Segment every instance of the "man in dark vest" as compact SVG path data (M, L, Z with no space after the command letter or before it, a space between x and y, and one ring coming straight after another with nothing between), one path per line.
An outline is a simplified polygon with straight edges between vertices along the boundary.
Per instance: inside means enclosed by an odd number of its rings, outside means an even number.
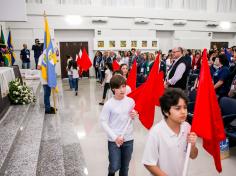
M172 65L170 67L167 73L167 75L165 83L165 87L169 87L180 88L183 90L186 90L188 77L189 75L189 69L188 64L186 60L183 55L183 50L181 47L177 47L172 50L174 61Z

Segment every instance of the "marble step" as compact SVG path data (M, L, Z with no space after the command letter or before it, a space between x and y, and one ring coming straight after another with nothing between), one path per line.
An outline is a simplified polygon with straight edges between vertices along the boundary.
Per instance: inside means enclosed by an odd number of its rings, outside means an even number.
M5 171L4 176L32 176L36 175L37 164L38 160L40 145L42 134L43 125L44 119L44 109L39 108L39 102L38 104L32 105L31 106L27 114L28 118L27 124L17 139L14 146L13 145L13 150Z
M26 125L26 122L28 122L29 116L27 115L29 111L31 104L27 104L29 105L16 105L10 106L10 108L3 118L0 122L0 175L3 175L6 169L10 159L12 155L13 150L18 138L22 132ZM39 99L39 93L41 88L39 80L35 80L30 83L32 89L36 97Z
M57 113L56 115L45 115L44 123L43 132L40 149L37 170L37 176L63 176L65 175L64 164L63 155L63 151L61 141L60 120L60 119Z
M71 111L69 110L62 110L59 113L61 120L62 145L63 151L64 161L65 175L68 176L76 176L76 175L81 176L85 176L89 173L88 172L85 162L84 156L81 147L78 137L78 136L73 119L71 116Z
M8 161L13 149L13 147L15 144L16 140L24 127L27 120L27 115L30 105L17 105L15 106L11 106L9 111L1 121L0 124L0 175L4 172L6 168L6 163L7 165Z

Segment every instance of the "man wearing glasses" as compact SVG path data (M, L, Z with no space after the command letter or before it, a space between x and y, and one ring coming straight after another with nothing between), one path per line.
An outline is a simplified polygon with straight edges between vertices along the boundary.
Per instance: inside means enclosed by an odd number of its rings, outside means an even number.
M172 52L174 60L174 61L170 67L167 73L165 84L166 89L168 87L181 88L182 90L186 90L187 84L187 80L189 72L189 68L186 66L188 65L185 58L184 58L183 54L183 50L181 47L177 47L173 49Z

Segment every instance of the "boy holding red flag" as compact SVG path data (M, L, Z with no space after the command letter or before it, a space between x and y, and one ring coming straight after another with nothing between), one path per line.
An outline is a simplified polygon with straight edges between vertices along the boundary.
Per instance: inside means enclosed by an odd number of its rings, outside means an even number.
M187 150L187 142L191 144L191 149L190 158L195 159L198 154L198 150L196 146L197 135L193 132L190 131L191 126L185 121L187 117L187 106L188 98L181 89L175 88L171 88L166 90L162 97L160 98L160 102L161 110L165 118L163 119L156 125L150 130L149 135L145 148L143 157L142 162L149 172L155 176L168 176L166 175L174 176L178 176L182 175L186 152Z
M115 172L119 171L119 175L128 176L129 163L131 159L131 157L133 150L133 123L131 119L134 119L138 115L134 108L135 104L134 100L126 96L125 97L126 89L126 79L121 75L114 75L110 81L111 89L115 95L107 101L104 106L100 115L100 120L103 128L107 134L108 138L109 165L109 171L108 176L115 176Z

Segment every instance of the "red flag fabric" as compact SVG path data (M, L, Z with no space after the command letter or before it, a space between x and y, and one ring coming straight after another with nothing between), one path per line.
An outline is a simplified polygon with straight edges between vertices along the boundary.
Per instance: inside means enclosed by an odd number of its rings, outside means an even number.
M157 72L159 73L158 76L157 81L155 83L158 85L154 86L157 88L154 93L156 101L156 106L160 106L159 98L163 95L165 89L164 84L164 74L163 72L159 72L160 64L159 65L160 59L160 53L158 53L156 57L156 60L158 60L158 65Z
M129 94L127 95L135 100L135 107L134 109L138 111L139 115L139 119L144 126L145 127L148 129L149 129L152 127L154 119L155 110L156 100L157 96L153 96L155 95L155 90L159 89L157 88L158 84L157 83L158 79L159 59L156 59L150 73L146 82L138 88Z
M164 85L164 74L161 70L161 72L159 72L157 81L156 82L157 86L156 84L157 89L153 92L156 96L155 101L156 99L156 106L160 106L159 98L163 95L165 90Z
M137 74L137 65L136 58L134 61L131 69L127 79L127 86L128 84L133 92L136 88L136 84Z
M197 135L203 139L203 146L206 151L213 156L216 168L218 172L222 171L220 155L220 142L225 139L225 135L221 112L217 99L210 73L210 70L207 61L207 52L204 48L202 64L200 73L199 86L197 92L194 114L191 130L195 132Z
M113 60L112 67L113 65L113 71L115 71L120 69L120 65L118 64L117 60Z
M83 70L81 66L82 60L81 61L80 52L77 56L77 67L79 67L79 75L81 78L83 71ZM81 53L81 50L80 51ZM82 54L81 55L82 57Z
M83 48L82 54L81 58L77 60L78 65L79 64L83 71L87 71L92 65L92 63L87 53L85 48Z

